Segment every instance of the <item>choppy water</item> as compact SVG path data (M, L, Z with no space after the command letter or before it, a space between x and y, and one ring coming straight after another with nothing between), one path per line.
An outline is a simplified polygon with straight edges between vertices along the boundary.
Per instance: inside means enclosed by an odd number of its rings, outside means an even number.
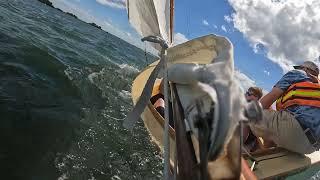
M131 107L130 90L132 81L140 69L146 65L144 52L118 38L78 20L59 11L44 5L35 0L0 0L0 7L0 173L0 179L77 179L161 179L162 160L155 146L151 144L148 134L140 121L132 133L123 129L121 125L123 119ZM149 55L148 59L153 60Z

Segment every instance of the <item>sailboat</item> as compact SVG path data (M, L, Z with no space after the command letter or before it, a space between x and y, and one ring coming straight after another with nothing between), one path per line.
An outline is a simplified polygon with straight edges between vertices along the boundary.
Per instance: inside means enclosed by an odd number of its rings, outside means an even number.
M160 58L146 67L134 80L132 86L132 99L135 106L124 121L124 126L129 129L133 127L134 123L141 117L152 139L162 150L164 158L164 179L249 179L253 178L262 179L285 177L302 171L320 162L320 152L304 156L276 147L259 151L259 152L243 154L241 150L241 124L246 122L250 119L259 119L262 115L259 103L253 102L249 104L245 101L239 85L233 78L234 67L233 60L233 47L231 42L225 37L212 34L197 38L178 45L173 46L174 0L127 0L126 4L129 21L139 34L143 37L141 41L147 41L160 52ZM164 97L166 110L164 118L159 114L150 102L151 93L155 82L161 79L164 83ZM169 124L169 105L172 109L174 122L174 129Z

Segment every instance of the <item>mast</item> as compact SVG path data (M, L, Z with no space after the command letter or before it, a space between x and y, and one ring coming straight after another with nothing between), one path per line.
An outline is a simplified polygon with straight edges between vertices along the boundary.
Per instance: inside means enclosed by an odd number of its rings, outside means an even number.
M174 0L170 0L170 44L174 43L173 42L173 31L174 17Z
M129 7L130 7L129 4L129 0L126 1L127 13L127 17L129 21L130 17L129 12L130 14Z
M151 96L152 87L155 80L157 76L161 69L163 69L164 75L163 73L165 107L169 107L168 88L166 53L167 47L172 45L173 39L173 9L174 5L173 0L134 0L129 3L130 0L127 0L127 9L129 21L139 34L143 37L141 40L151 42L156 49L160 51L160 61L152 72L147 81L140 97L133 110L129 113L124 121L124 126L128 128L132 129L134 123L138 120L140 115L144 109L147 105ZM164 179L168 180L170 176L170 151L169 128L169 108L166 108L165 114L164 141Z

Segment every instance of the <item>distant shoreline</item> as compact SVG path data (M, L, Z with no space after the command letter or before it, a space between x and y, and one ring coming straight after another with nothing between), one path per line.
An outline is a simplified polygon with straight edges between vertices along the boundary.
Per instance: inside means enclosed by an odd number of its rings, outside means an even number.
M53 6L52 2L51 2L48 0L37 0L42 3L43 3L48 6L56 9L62 12L67 14L68 15L73 17L79 20L80 20L77 16L69 12L65 12L60 9ZM101 30L102 30L101 26L99 26L96 24L92 22L93 23L90 23L84 22L92 26Z
M111 34L117 38L118 38L141 50L145 51L146 50L142 47L140 47L129 42L117 36L113 35L113 34L108 32L108 31L102 29L102 27L92 22L93 23L88 23L80 19L75 15L69 12L65 12L59 8L53 6L52 2L49 0L37 0L40 2L57 10L62 12L79 20L82 21L82 22L92 26L101 30L108 34ZM148 52L146 53L152 56L157 56L157 55L150 52Z

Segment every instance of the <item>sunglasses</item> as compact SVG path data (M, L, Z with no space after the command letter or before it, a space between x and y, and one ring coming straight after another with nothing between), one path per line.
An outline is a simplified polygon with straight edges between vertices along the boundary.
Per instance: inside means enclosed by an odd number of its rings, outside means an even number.
M251 92L247 91L245 94L245 95L249 96L253 96L251 95L256 96L256 95Z

